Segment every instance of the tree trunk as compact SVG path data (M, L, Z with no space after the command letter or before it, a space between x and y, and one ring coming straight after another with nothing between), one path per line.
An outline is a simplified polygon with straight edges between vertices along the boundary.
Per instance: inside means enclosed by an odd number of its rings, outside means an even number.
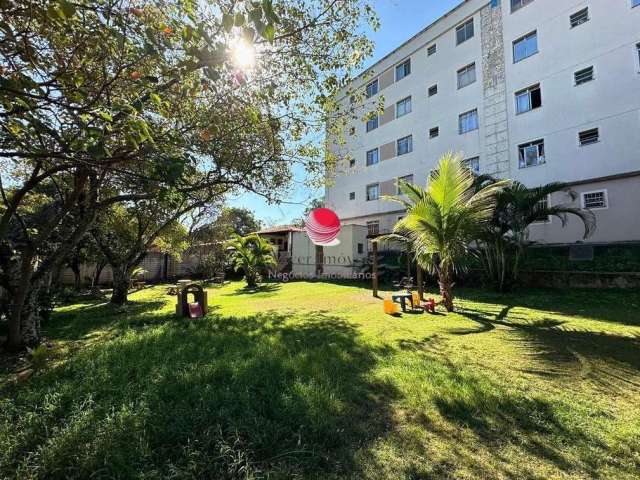
M25 299L22 309L20 320L20 332L23 346L36 347L41 341L41 319L40 310L38 302L38 296L42 287L39 283L38 285L32 285Z
M101 261L96 264L93 278L92 283L92 287L97 288L99 285L101 274L103 270L106 265L106 262Z
M81 288L81 284L80 267L74 263L71 267L72 270L74 275L74 290L78 292Z
M31 347L39 345L41 339L40 320L40 315L38 301L38 296L41 285L37 284L28 286L19 290L13 297L11 307L9 310L9 326L7 344L8 349L12 351L17 351L27 346Z
M453 284L451 280L451 275L447 272L440 272L438 279L440 292L442 299L442 303L448 312L452 312L454 310L453 297L452 288L453 290Z
M122 266L112 266L113 278L113 289L110 301L113 304L121 306L125 304L128 299L127 297L130 283L131 271L129 268Z
M9 274L11 290L9 294L10 300L8 322L8 331L7 346L10 350L14 351L22 349L27 343L22 334L23 330L30 331L39 331L29 325L35 321L30 315L31 309L27 308L31 301L31 281L33 274L33 256L29 253L23 253L20 259L15 262L13 260L9 265ZM36 335L36 338L30 338L30 343L38 343L39 339ZM26 328L22 328L24 324Z

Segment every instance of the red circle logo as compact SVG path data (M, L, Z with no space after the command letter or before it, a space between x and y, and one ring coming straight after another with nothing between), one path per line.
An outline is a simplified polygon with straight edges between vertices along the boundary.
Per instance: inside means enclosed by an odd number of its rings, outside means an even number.
M305 223L305 229L308 236L315 245L326 246L334 246L339 244L340 242L337 238L341 228L340 220L335 212L327 208L318 208L310 212Z

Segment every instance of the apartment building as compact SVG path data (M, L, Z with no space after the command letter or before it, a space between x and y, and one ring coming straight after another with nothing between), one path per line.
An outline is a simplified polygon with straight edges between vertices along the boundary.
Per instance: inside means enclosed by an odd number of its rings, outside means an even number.
M355 108L356 113L341 145L328 139L330 146L340 159L334 176L328 179L325 196L326 205L336 211L344 224L368 225L370 234L389 231L403 212L400 204L381 200L380 196L397 193L397 179L424 185L441 155L448 151L460 152L474 171L517 180L532 187L554 181L568 182L579 196L572 204L594 210L599 225L588 243L640 242L640 0L467 0L381 59L355 81L364 94L361 101L345 94L341 100L344 109ZM582 226L575 218L564 229L556 218L530 226L530 239L551 244L570 244L582 239ZM563 192L548 199L552 204L573 202ZM384 113L367 118L383 101Z

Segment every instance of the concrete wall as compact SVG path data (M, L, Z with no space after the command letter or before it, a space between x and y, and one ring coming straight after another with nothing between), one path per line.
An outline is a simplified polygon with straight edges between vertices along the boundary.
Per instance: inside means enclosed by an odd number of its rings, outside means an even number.
M578 198L574 201L565 193L559 193L552 196L551 204L565 204L575 207L581 207L581 193L604 189L607 193L608 201L608 208L599 210L592 210L596 217L597 227L595 233L590 238L583 240L584 231L582 222L576 217L568 217L568 224L563 228L560 219L552 217L548 223L533 224L529 230L531 240L548 243L573 243L577 241L583 241L587 243L599 243L616 242L622 238L628 241L640 241L640 176L578 185L571 188L578 194Z
M324 258L323 273L337 275L350 275L356 270L359 263L367 257L367 226L355 225L344 225L338 237L340 244L335 246L323 247L323 254ZM314 276L316 272L316 247L304 232L293 232L292 257L292 273ZM363 252L358 254L358 244L362 244Z
M145 270L142 280L150 282L158 282L162 281L166 278L171 279L178 277L186 277L193 276L199 263L200 259L199 255L187 253L178 259L171 257L168 258L166 271L165 270L165 254L157 252L150 252L145 258L140 266ZM83 264L80 268L80 275L83 285L89 285L93 276L95 269L95 265L91 264ZM100 284L105 285L111 284L113 279L111 268L107 265L101 272L100 280ZM68 285L74 284L74 274L70 268L66 268L62 271L60 279L63 284Z

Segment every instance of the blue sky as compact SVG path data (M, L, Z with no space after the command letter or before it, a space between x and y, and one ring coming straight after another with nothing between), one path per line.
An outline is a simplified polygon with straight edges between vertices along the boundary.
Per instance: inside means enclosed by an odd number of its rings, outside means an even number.
M374 56L365 63L371 65L432 22L459 4L462 0L372 0L381 22L380 29L375 32L371 31L367 32L375 44ZM268 225L285 224L301 216L306 204L312 199L323 195L322 190L314 191L299 186L286 198L282 198L285 203L278 205L269 205L262 198L252 194L245 194L229 199L229 205L247 208L254 211L257 217ZM299 177L296 184L301 184L304 179Z

